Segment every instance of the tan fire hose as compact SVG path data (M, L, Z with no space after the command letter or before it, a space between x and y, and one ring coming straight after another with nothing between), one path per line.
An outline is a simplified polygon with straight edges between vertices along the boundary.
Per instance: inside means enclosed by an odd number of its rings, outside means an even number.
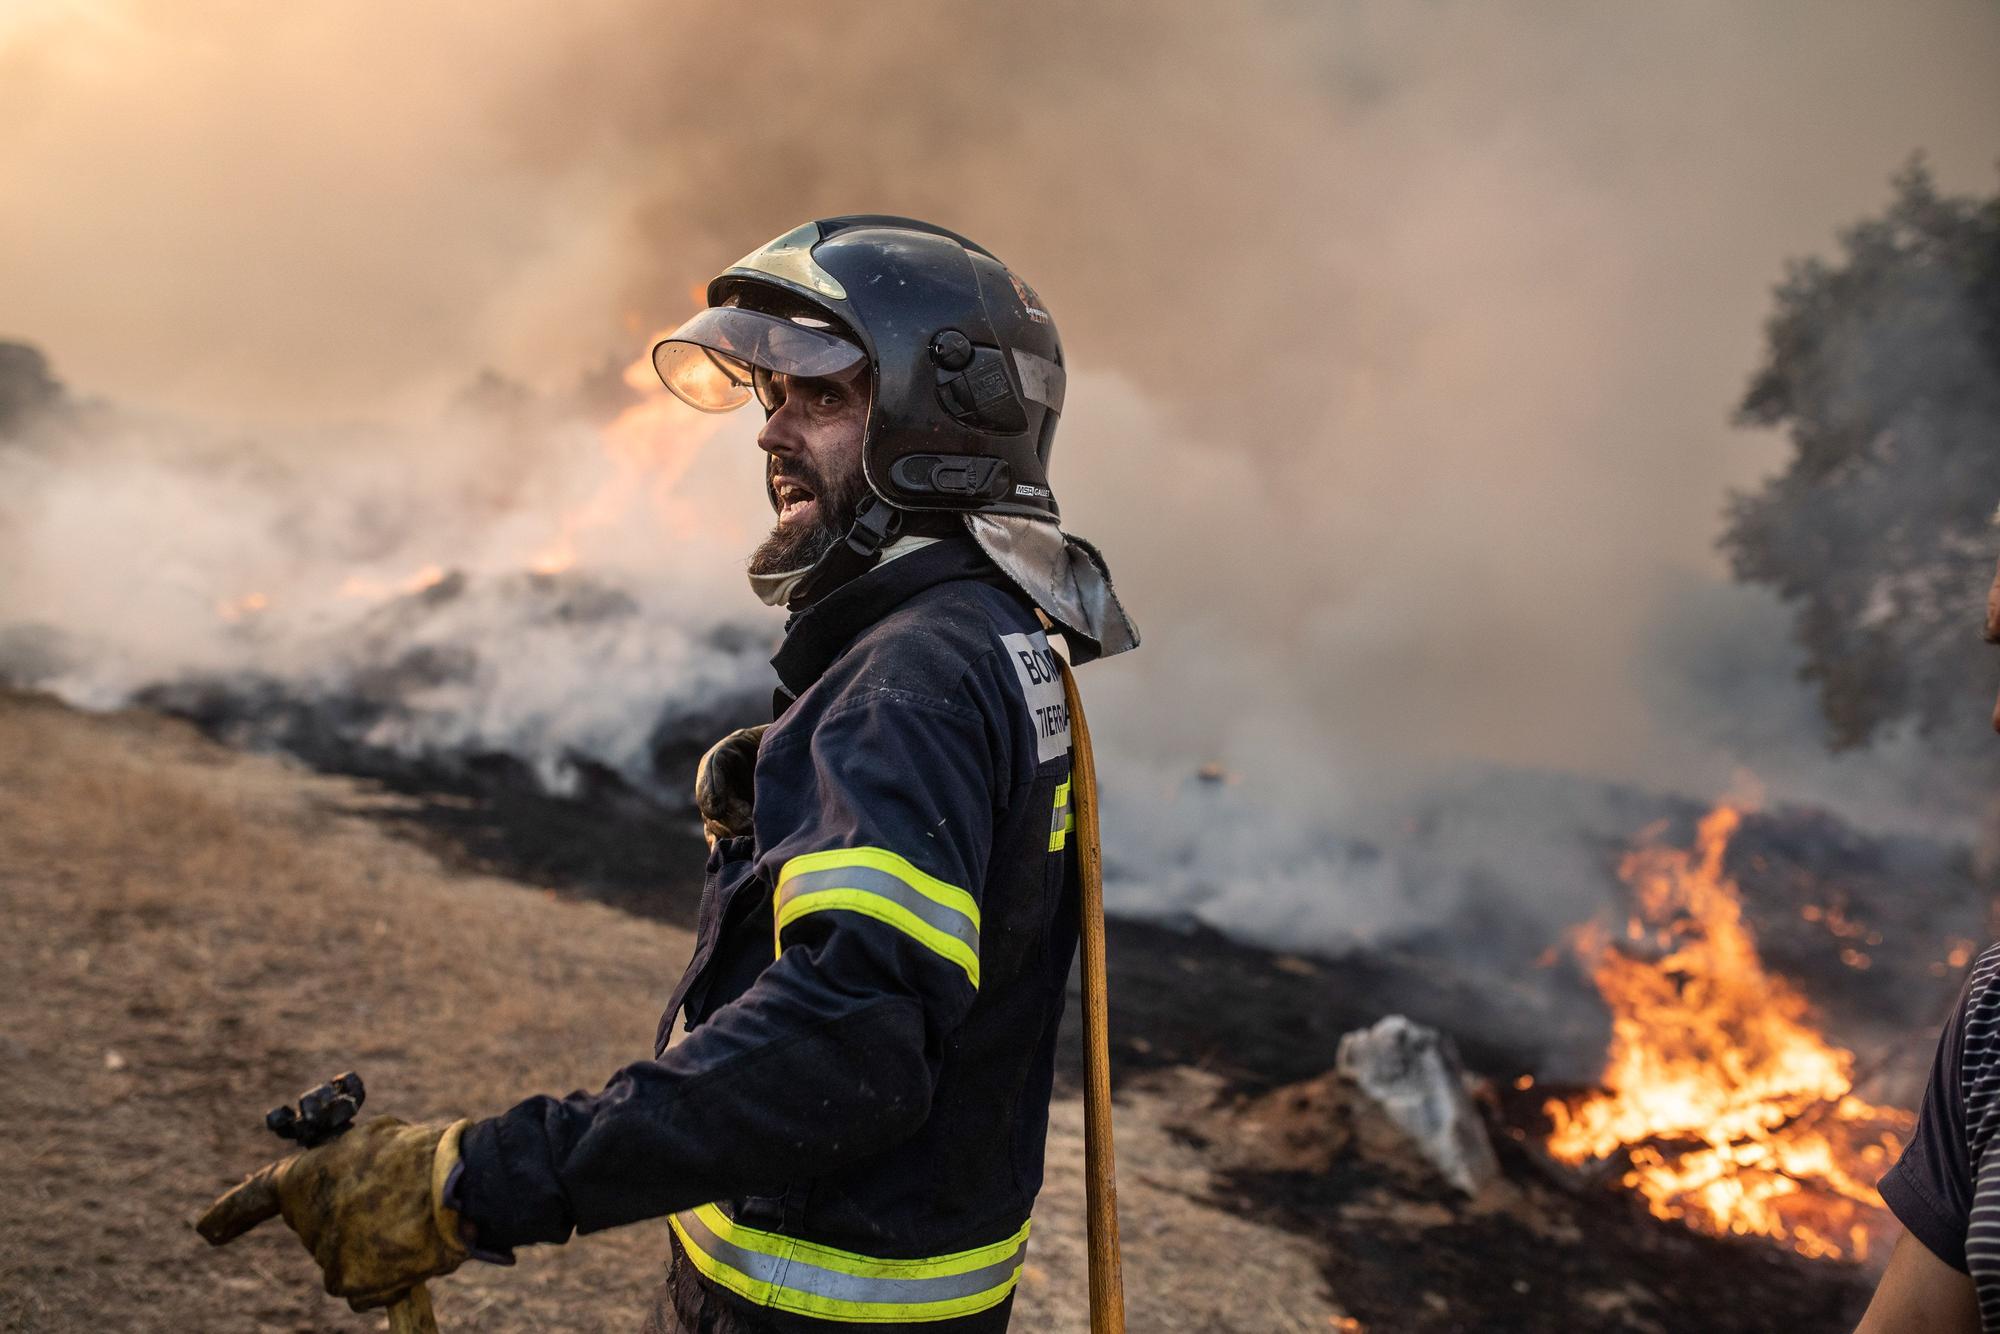
M388 1313L390 1334L439 1334L439 1330L426 1284L419 1283L392 1304Z
M1085 1045L1085 1146L1088 1266L1091 1334L1124 1334L1125 1320L1117 1210L1109 1060L1108 995L1102 884L1102 860L1096 783L1090 737L1071 667L1060 659L1072 738L1073 768L1070 802L1075 818L1081 889L1081 942Z

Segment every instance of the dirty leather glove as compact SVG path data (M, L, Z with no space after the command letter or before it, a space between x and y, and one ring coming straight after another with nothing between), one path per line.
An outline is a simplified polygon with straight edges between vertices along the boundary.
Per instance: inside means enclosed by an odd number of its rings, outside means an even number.
M695 784L695 800L703 819L704 832L712 843L717 839L747 835L753 832L754 769L758 748L769 724L740 729L729 734L713 745L698 762Z
M345 1298L356 1311L387 1305L420 1281L455 1270L469 1255L461 1236L459 1216L442 1203L444 1183L459 1158L459 1138L468 1121L409 1124L383 1116L362 1123L332 1141L267 1165L215 1201L194 1226L210 1244L222 1245L269 1218L281 1215L319 1263L327 1293Z

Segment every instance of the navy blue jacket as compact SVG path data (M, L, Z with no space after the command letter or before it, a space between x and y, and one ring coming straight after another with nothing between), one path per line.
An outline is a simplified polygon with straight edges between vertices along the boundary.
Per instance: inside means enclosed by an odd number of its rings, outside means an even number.
M949 538L868 572L793 619L777 658L780 715L764 736L755 765L754 836L721 840L709 859L693 958L663 1018L654 1059L624 1068L596 1095L531 1099L465 1133L459 1199L485 1247L547 1241L669 1213L679 1262L694 1265L714 1300L775 1322L761 1327L821 1330L910 1324L933 1332L1004 1328L1041 1174L1057 1031L1078 930L1068 717L1054 656L1029 603L999 575L969 538ZM668 1049L672 1021L684 1010L689 1036Z

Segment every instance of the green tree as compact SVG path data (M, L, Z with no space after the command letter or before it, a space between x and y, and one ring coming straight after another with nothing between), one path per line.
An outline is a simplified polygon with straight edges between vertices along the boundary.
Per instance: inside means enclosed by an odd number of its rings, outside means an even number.
M1981 645L1982 609L2000 531L1993 526L2000 497L2000 198L1945 197L1919 157L1897 176L1889 209L1843 233L1837 262L1806 259L1790 264L1767 326L1766 356L1737 412L1738 425L1785 428L1793 446L1787 467L1756 491L1731 496L1722 543L1738 579L1768 585L1793 608L1796 635L1835 750L1856 747L1908 726L1937 739L1939 760L1976 761L1988 779L2000 764L2000 748L1980 732L1991 707L1994 651Z

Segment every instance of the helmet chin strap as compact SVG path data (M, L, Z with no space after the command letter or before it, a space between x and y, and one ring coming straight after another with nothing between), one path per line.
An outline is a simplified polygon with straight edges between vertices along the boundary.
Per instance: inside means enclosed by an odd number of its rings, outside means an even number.
M796 613L874 566L883 550L901 533L905 513L872 492L862 500L847 536L799 575L786 591L785 606Z

